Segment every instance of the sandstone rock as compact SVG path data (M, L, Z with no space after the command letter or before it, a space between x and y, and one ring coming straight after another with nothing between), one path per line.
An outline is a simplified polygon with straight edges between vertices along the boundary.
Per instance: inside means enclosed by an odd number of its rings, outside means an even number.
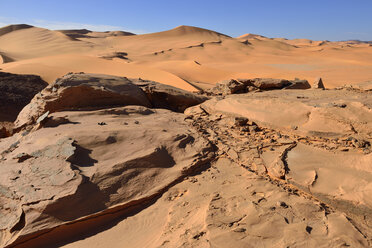
M257 78L253 79L240 79L236 80L232 79L230 80L226 80L216 84L216 86L206 90L206 93L210 95L224 95L222 96L233 94L247 93L247 92L272 90L285 89L307 89L311 88L307 80L301 80L297 79L293 80L278 79L268 78Z
M0 230L0 246L14 244L55 227L73 222L77 219L87 219L99 216L111 211L110 208L124 209L128 206L142 208L141 204L159 195L170 185L176 181L199 169L213 157L213 150L209 143L183 121L185 115L161 109L153 110L140 106L128 106L116 108L88 111L79 111L50 113L50 120L62 118L70 120L53 127L45 127L22 137L21 133L0 141L0 154L5 157L0 162ZM104 126L97 125L97 120L108 124ZM137 120L141 125L134 124ZM122 125L124 121L129 125Z
M42 80L39 76L33 75L22 75L0 72L0 122L5 121L13 122L23 107L27 105L35 95L48 85L47 83Z
M238 126L243 126L247 124L248 122L248 118L242 117L235 117L235 125Z
M227 95L231 94L242 93L246 92L246 85L243 83L239 81L232 79L230 80L225 80L221 82L216 84L216 86L207 90L206 89L207 94L218 95Z
M301 80L295 79L290 81L290 85L284 87L283 89L310 89L311 87L308 81L306 80Z
M184 110L192 106L197 105L209 99L204 96L195 94L181 89L176 88L172 86L161 84L156 82L138 79L132 79L133 83L141 88L141 90L145 93L153 108L163 108L178 112L184 112Z
M264 126L291 133L306 135L325 137L341 137L345 135L353 135L356 133L362 134L361 140L368 140L369 133L372 133L372 116L369 111L372 107L372 102L368 92L332 90L314 92L306 90L301 91L302 97L298 98L299 91L289 91L274 90L270 91L258 92L254 94L245 94L231 95L227 96L223 99L211 99L201 104L201 107L211 114L222 114L245 117L252 121ZM328 107L330 102L339 102L340 98L347 107L343 108Z
M20 129L28 125L34 124L40 116L48 111L51 113L64 110L91 109L96 109L117 106L136 105L159 108L166 108L174 111L183 112L186 108L200 103L208 99L204 96L201 96L172 87L163 85L155 82L106 75L92 74L83 74L85 73L73 74L70 73L50 85L32 99L31 103L26 106L21 112L15 122L15 128Z
M316 79L313 84L312 88L319 89L325 89L324 82L323 84L322 77L321 79L320 77Z
M0 138L4 138L7 137L7 131L5 127L1 126L0 127Z
M253 84L256 87L262 90L266 90L281 89L291 84L290 81L283 79L262 78L256 78L258 79L254 79Z

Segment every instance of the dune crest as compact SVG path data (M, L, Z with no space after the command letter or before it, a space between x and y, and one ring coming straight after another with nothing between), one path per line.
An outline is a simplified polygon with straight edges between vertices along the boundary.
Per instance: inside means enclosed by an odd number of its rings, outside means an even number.
M11 32L24 29L30 28L34 27L33 26L25 24L13 24L15 25L10 25L0 28L0 36L4 35Z
M166 84L178 77L174 84L185 81L197 88L206 89L222 80L241 77L292 78L303 78L311 82L318 77L322 77L331 88L371 80L372 62L372 46L369 42L351 41L332 42L328 41L315 41L304 39L269 38L259 35L249 33L235 38L210 30L189 26L180 26L170 30L153 33L137 35L123 31L96 32L84 29L80 30L65 30L53 31L25 25L11 25L1 29L3 34L0 38L0 53L7 57L0 66L2 70L10 72L38 74L46 81L51 82L70 71L83 71L92 73L96 72L117 75L124 75L118 67L102 66L103 61L94 59L90 61L83 59L89 57L99 57L104 59L114 54L126 54L125 58L118 56L110 59L123 59L126 63L156 69L146 73L142 72L137 74L146 74L146 79L158 81ZM197 67L188 63L194 60L201 66ZM69 66L64 60L72 60L73 66ZM47 65L51 64L53 68L46 67L42 68L40 64ZM159 78L159 73L170 76ZM106 64L112 64L107 58ZM62 62L58 59L63 57Z

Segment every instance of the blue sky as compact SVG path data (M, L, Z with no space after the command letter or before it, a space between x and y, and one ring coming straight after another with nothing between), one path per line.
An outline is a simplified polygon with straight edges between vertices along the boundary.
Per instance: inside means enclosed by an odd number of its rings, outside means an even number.
M201 27L214 30L234 37L247 33L255 33L270 37L305 38L320 40L345 40L349 39L372 40L372 0L310 0L306 1L300 0L232 0L228 1L216 0L189 0L185 1L177 0L133 0L129 1L99 0L82 1L75 0L0 0L0 26L15 23L26 23L52 29L85 28L99 31L119 29L139 33L157 32L173 28L180 25L188 25Z

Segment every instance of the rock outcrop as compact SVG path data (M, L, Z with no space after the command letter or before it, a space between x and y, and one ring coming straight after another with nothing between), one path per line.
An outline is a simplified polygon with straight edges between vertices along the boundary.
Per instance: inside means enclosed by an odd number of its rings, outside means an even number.
M218 153L246 169L264 177L276 185L287 190L293 194L315 201L319 200L329 213L345 216L349 223L350 231L360 233L365 239L356 242L342 238L346 244L358 247L369 247L372 242L372 204L369 195L372 190L372 171L370 165L372 161L372 110L372 99L369 91L341 90L315 91L311 90L294 90L292 91L273 91L259 92L252 94L237 94L214 98L199 105L186 110L185 113L194 121L193 125L218 147ZM280 208L289 208L287 204L280 201L276 205ZM262 201L266 203L270 202L263 194L257 205ZM333 241L324 241L332 247L338 245ZM334 224L328 223L327 227L332 229ZM311 236L313 229L306 229ZM262 192L256 188L255 192ZM271 207L277 211L278 207ZM337 217L340 221L344 217ZM338 237L345 237L343 233ZM250 186L255 189L254 183Z
M317 78L314 82L312 88L317 89L323 89L324 91L325 87L324 84L322 80L322 78Z
M27 105L36 94L49 85L38 76L34 75L23 75L0 72L0 122L4 121L13 122L16 118L21 110Z
M188 107L195 105L207 100L206 96L201 96L172 87L160 84L155 82L138 79L129 79L125 77L120 77L104 75L79 73L77 74L68 74L47 87L41 93L36 95L29 105L24 108L15 122L15 128L20 129L28 125L34 124L40 116L49 111L50 113L67 110L97 109L117 106L138 105L147 107L164 108L176 111L181 112Z
M2 247L14 243L23 242L59 226L64 226L77 220L93 218L123 208L134 207L141 209L143 204L157 197L178 180L202 168L213 156L213 149L209 142L190 129L184 121L184 115L161 109L153 110L140 106L126 106L128 107L110 108L93 111L60 112L49 115L46 127L27 134L17 134L0 142L0 210L1 216L0 227L1 231L0 238Z
M266 78L257 78L253 79L241 79L233 80L235 79L226 80L216 84L216 86L210 89L206 90L207 95L225 95L241 93L245 93L253 91L263 91L281 89L309 89L310 86L307 80L301 80L297 79L293 80L278 79Z
M209 98L146 80L90 74L69 74L43 90L23 109L16 122L24 130L0 141L0 247L92 247L98 245L110 247L250 247L287 247L342 246L367 247L372 244L372 203L370 199L372 176L372 135L372 99L369 91L359 89L325 90L304 90L295 88L308 88L308 83L300 80L291 81L270 79L230 80L219 86L216 95L224 95Z
M258 92L254 94L245 94L229 95L224 98L214 98L201 104L202 108L207 111L236 115L246 117L253 121L276 129L304 135L316 135L326 137L337 137L355 135L360 136L364 139L368 138L369 133L372 133L372 117L371 113L372 105L372 99L369 92L362 92L337 90L321 91L316 92L305 90L289 90L287 91L272 91Z

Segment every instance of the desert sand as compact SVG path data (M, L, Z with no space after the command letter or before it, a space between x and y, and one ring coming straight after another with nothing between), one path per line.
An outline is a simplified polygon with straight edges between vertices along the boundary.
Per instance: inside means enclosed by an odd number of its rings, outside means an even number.
M267 77L292 79L297 77L311 81L317 77L322 77L330 88L370 80L372 68L372 44L353 41L345 42L314 41L303 39L288 40L283 38L269 38L259 35L247 34L236 38L201 28L186 26L177 27L171 30L155 33L139 35L121 31L111 32L94 32L87 30L66 30L54 31L26 25L13 25L0 29L0 69L8 72L39 75L46 81L50 83L69 72L78 72L97 73L131 77L140 77L144 79L151 80L189 90L197 88L208 88L217 82L226 79L241 78Z
M201 28L182 26L165 32L137 35L123 31L95 32L87 30L49 30L26 25L13 25L0 29L0 104L0 247L64 247L68 248L137 247L372 247L372 74L372 48L370 43L354 41L335 42L300 39L269 38L255 34L248 34L235 38Z

